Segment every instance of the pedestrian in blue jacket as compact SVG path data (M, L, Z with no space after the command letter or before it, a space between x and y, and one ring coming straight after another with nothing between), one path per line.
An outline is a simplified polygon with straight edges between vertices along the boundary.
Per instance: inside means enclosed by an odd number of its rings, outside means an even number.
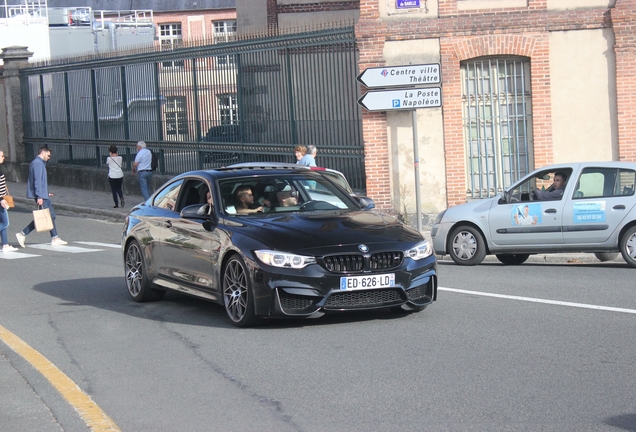
M55 221L55 214L50 199L53 194L48 192L48 186L46 166L46 162L50 159L51 151L45 143L38 149L38 154L31 163L29 169L29 174L27 182L27 192L26 197L34 199L38 207L47 208L49 209L53 223L53 228L50 232L51 236L51 246L58 246L68 244L58 236ZM23 249L25 246L25 237L36 228L33 220L29 225L16 235L19 244Z

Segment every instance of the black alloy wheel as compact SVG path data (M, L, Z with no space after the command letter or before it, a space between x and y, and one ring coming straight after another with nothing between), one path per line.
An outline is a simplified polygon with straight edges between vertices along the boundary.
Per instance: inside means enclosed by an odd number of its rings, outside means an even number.
M225 267L223 275L223 298L225 310L228 317L233 325L239 327L248 327L256 324L257 320L254 310L253 294L251 289L248 272L242 257L235 255L230 258Z
M165 291L152 288L146 270L146 266L138 241L132 241L126 249L125 256L125 278L128 291L133 300L137 302L144 302L160 300L165 296Z

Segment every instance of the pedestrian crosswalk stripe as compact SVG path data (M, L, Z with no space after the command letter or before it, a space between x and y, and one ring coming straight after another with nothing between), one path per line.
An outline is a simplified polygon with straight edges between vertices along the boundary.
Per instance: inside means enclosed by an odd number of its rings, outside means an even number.
M75 243L87 245L92 246L102 247L117 248L117 249L121 248L121 245L119 244L108 243L92 242L81 241L77 241L73 243Z
M25 258L38 257L42 255L29 254L27 253L15 252L0 252L0 259L6 259L10 260L17 259Z
M31 245L30 243L27 247L32 248L43 250L53 251L65 253L79 253L94 252L103 251L103 249L92 249L80 247L76 247L67 245L57 246L52 246L49 242L44 244L35 244Z

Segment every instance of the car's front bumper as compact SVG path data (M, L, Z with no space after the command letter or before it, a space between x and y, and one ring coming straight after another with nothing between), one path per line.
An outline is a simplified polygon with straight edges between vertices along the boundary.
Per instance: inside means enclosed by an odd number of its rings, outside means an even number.
M318 265L311 266L300 271L296 270L264 268L258 267L252 272L256 314L260 316L296 317L308 317L325 313L401 307L407 310L421 308L436 300L437 287L436 261L434 255L418 261L408 259L398 268L370 273L364 273L364 275L395 274L395 285L387 288L346 290L340 289L340 277L357 276L361 274L342 274L330 273Z

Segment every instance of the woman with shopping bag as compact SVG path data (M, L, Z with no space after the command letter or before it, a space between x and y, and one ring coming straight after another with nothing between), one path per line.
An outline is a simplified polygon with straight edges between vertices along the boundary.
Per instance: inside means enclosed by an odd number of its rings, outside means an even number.
M34 211L34 217L39 217L39 212L36 216L35 212L42 210L47 210L50 214L51 224L50 222L51 246L58 246L68 244L58 236L55 223L55 214L49 198L54 195L48 192L48 184L46 167L46 163L50 159L51 151L45 143L38 149L38 154L31 163L29 169L29 174L27 182L27 197L35 200L39 210ZM34 220L20 232L16 234L17 239L21 247L25 248L25 239L28 234L36 229L36 224Z
M9 220L8 209L13 205L13 201L9 194L4 174L0 174L0 238L2 246L1 251L4 252L8 252L17 251L18 249L8 244L7 233L7 229L9 225ZM4 163L4 152L0 149L0 164Z

